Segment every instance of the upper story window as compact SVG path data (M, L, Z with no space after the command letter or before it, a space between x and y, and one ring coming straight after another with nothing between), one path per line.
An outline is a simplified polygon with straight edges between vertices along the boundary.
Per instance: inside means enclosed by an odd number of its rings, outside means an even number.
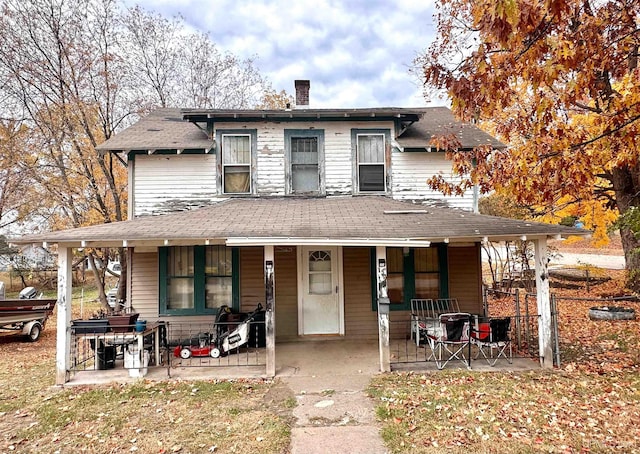
M251 193L251 139L249 135L222 135L222 142L223 191L225 194L244 193Z
M352 146L354 150L354 184L356 193L367 193L371 192L382 193L386 192L387 188L387 175L389 170L387 164L390 160L388 156L387 144L389 140L390 130L374 130L354 129L352 132Z
M317 137L295 137L291 139L291 173L292 177L291 188L293 193L301 193L318 192L319 188L318 147L318 141Z
M257 138L257 134L256 130L218 130L216 133L219 146L218 162L220 191L223 194L253 194L255 185L254 180L253 169L256 161L257 147L256 142Z
M324 130L314 130L285 130L285 138L287 186L287 192L290 194L313 194L318 195L324 193Z
M358 183L358 188L359 192L367 192L371 191L380 192L384 192L386 188L385 175L385 144L384 135L380 134L358 134L357 139Z

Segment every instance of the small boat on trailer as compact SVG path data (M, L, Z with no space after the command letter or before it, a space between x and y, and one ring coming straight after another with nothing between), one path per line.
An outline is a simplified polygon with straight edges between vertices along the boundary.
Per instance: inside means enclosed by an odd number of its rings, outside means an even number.
M20 292L19 298L15 299L0 299L0 329L18 332L22 332L30 342L34 342L38 340L48 318L52 313L56 303L56 299L48 299L36 298L37 291L32 287L27 287Z

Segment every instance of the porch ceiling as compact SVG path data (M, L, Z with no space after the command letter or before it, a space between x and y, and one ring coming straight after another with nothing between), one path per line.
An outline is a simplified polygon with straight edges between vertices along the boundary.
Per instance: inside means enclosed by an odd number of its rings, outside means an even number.
M255 245L302 244L329 244L361 246L426 246L434 242L446 242L453 243L558 237L573 235L590 235L589 231L562 226L481 215L455 209L421 205L380 196L346 197L321 198L282 197L274 198L237 198L222 200L209 206L195 210L165 215L140 217L132 220L27 236L10 240L15 244L44 243L57 243L68 247L111 246L125 247L200 244Z

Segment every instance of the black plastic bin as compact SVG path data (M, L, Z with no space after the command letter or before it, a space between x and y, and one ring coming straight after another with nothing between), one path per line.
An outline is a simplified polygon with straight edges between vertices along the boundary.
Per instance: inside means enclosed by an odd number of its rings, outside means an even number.
M115 367L116 353L116 346L106 346L101 343L98 347L97 351L98 367L99 370L113 369Z

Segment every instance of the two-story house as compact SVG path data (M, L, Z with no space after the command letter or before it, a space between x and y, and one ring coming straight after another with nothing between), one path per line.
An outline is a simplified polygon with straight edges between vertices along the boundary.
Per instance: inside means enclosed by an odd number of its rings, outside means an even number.
M129 221L32 236L18 241L58 243L59 250L59 308L64 316L58 317L58 383L68 380L70 305L70 268L72 247L126 247L129 265L127 303L148 320L213 321L220 305L250 312L259 302L266 306L267 375L275 375L276 342L321 336L380 341L382 370L388 370L389 317L408 320L410 299L456 297L462 311L482 313L481 242L528 238L535 241L538 278L538 304L542 317L540 353L544 365L551 364L546 271L546 239L577 233L571 228L473 214L474 192L450 198L429 189L425 180L437 173L451 179L451 167L441 150L433 148L432 136L454 134L461 144L461 152L483 145L503 148L502 144L473 125L457 121L446 107L415 108L313 109L308 107L309 81L296 81L296 108L274 110L159 109L99 146L100 152L126 155L129 173ZM380 295L389 295L389 310L379 310Z

